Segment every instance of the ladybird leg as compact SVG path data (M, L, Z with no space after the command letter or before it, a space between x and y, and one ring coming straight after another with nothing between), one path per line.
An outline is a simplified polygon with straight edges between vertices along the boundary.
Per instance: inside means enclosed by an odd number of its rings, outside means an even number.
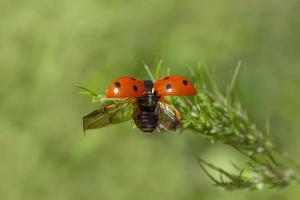
M110 104L112 105L105 106L105 110L111 110L117 107L117 104Z
M173 105L169 103L167 99L163 97L161 97L160 100L163 104L164 103L168 104L169 108L170 106L172 110L173 109L176 115L176 118L179 120L183 119L182 118L180 113Z
M133 101L135 99L131 98L128 98L128 101L125 102L120 104L121 103L117 104L117 103L105 106L104 109L105 110L110 111L108 110L112 110L120 106L121 105L128 103L129 101Z

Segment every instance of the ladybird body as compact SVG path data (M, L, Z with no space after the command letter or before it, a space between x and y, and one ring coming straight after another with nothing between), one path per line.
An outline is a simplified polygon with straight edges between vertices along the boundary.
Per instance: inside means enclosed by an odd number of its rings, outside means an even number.
M171 75L164 78L157 80L154 85L154 91L156 91L158 96L189 96L194 95L196 94L196 90L192 84L186 79L184 77L175 75Z
M156 94L152 92L153 86L153 82L149 80L145 80L144 83L146 90L143 96L136 99L134 114L133 118L137 127L144 132L152 132L156 129L158 122L158 117L156 111L157 106L158 102L161 99Z
M119 78L112 83L109 87L106 93L106 97L109 98L120 98L135 97L139 97L143 96L146 89L144 84L143 81L137 80L135 78L128 76L123 77Z
M164 97L167 96L190 96L196 94L196 90L192 84L188 80L181 76L171 75L153 82L150 80L143 81L127 76L116 79L109 87L106 93L106 98L116 98L125 99L124 102L132 102L133 108L132 117L136 125L141 131L150 133L156 130L175 130L181 125L181 118L180 114L174 106L170 105ZM99 126L95 126L101 122L94 122L88 119L95 119L99 120L98 114L95 114L84 117L84 128L86 129L99 128ZM120 111L121 105L111 107L111 104L104 109L113 114L108 116L108 123L112 122L117 115L117 111ZM88 125L85 126L85 120Z

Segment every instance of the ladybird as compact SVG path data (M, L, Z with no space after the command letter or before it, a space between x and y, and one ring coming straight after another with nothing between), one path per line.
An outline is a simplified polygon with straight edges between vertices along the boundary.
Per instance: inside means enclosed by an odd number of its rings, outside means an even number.
M83 125L84 131L86 130L100 128L110 124L118 123L132 119L133 119L137 127L143 132L150 133L156 130L160 131L175 130L181 125L181 116L178 110L173 105L169 104L165 97L168 96L191 96L196 94L197 92L192 83L184 77L176 75L171 75L155 81L147 80L142 81L129 76L122 77L117 79L111 83L107 90L105 100L101 108L83 117Z

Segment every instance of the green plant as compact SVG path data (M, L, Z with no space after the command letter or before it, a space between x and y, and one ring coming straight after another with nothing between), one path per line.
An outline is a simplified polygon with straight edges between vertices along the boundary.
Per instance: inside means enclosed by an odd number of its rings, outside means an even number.
M223 95L218 88L211 74L205 65L199 65L195 70L191 70L191 77L194 81L195 85L199 92L192 98L182 98L173 97L169 99L170 103L176 106L182 114L183 120L183 125L180 131L190 130L197 135L205 136L213 143L219 142L230 146L242 154L248 160L242 168L237 164L231 163L237 172L235 173L227 171L206 161L199 157L197 159L200 166L216 186L222 187L228 190L241 189L249 188L250 189L281 188L286 186L293 181L299 181L298 173L299 166L285 153L280 150L272 141L272 136L270 132L269 124L267 124L265 132L260 131L251 121L242 106L239 100L234 94L234 88L240 66L240 62L235 71L232 79L227 89L226 95ZM108 99L101 95L98 95L88 89L80 87L87 93L93 96L93 102L98 102L103 107L112 102L117 103L118 99ZM162 62L159 62L156 68L154 77L147 65L143 65L152 80L159 78ZM210 173L211 170L219 173L218 179ZM170 69L168 69L166 74L170 74Z
M179 109L183 116L183 130L190 130L197 134L210 139L212 143L219 142L230 146L239 152L248 159L246 166L241 167L232 162L233 167L237 170L236 174L232 173L205 161L200 158L197 159L200 166L216 185L229 190L247 188L251 189L280 188L287 186L291 181L300 181L297 172L300 167L274 144L268 122L265 133L261 131L252 123L237 97L233 93L240 66L240 62L235 71L231 82L227 88L226 96L221 93L210 73L205 65L199 65L196 70L191 70L195 85L199 91L197 95L193 98L175 98L172 102ZM220 173L219 178L214 177L208 170L209 169Z

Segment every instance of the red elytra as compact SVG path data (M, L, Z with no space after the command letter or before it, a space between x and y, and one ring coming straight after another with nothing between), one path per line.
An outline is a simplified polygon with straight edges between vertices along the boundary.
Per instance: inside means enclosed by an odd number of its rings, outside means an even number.
M121 77L115 80L109 87L106 93L107 98L120 98L135 97L139 97L143 96L146 89L144 84L143 81L135 79L135 78L128 76L124 76L126 77Z
M153 88L157 93L158 96L191 96L196 94L196 90L194 86L188 80L181 76L175 75L170 75L170 76L160 79L156 81Z
M175 75L171 75L164 78L158 80L154 82L153 89L153 93L156 93L157 96L191 96L196 94L196 90L192 84L188 80L181 76ZM134 78L129 76L125 76L117 79L110 85L105 95L109 98L126 98L131 97L133 98L145 96L146 88L143 81Z

